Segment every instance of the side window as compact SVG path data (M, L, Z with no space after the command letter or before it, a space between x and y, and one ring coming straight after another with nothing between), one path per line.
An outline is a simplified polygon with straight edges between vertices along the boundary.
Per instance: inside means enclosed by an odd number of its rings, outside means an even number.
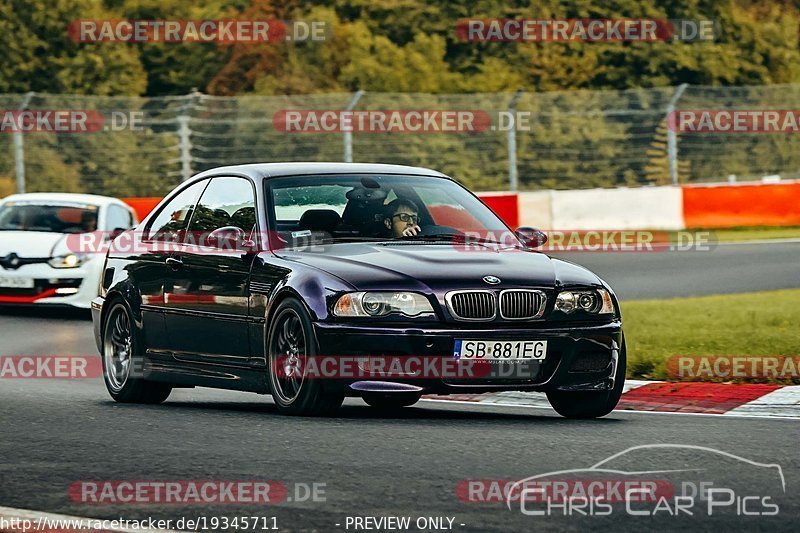
M190 223L189 232L197 244L211 246L216 245L214 239L207 239L211 233L221 228L229 228L232 233L240 233L235 230L241 230L240 235L245 236L250 234L256 224L256 214L254 194L253 188L249 180L243 178L229 177L217 177L212 179L202 196Z
M149 223L147 230L147 238L151 240L176 242L182 240L182 232L186 228L198 198L208 183L208 180L203 180L192 185L181 192L162 208L158 215Z
M123 229L130 229L134 224L133 218L131 212L126 208L116 205L109 205L107 208L106 222L108 230Z

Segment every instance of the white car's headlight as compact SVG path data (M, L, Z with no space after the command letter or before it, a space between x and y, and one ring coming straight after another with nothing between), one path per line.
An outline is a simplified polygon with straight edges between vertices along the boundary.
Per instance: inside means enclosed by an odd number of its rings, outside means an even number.
M614 308L612 299L608 291L604 289L591 290L568 290L560 292L556 299L555 306L555 310L560 311L566 314L571 314L577 311L581 311L593 314L609 314L614 312Z
M433 315L434 311L429 301L421 294L409 292L355 292L342 295L334 306L334 315L341 317L380 317L395 313L401 314L410 317L418 317L424 315Z
M78 268L87 262L90 258L90 254L71 253L57 256L49 260L48 263L51 267L59 269Z

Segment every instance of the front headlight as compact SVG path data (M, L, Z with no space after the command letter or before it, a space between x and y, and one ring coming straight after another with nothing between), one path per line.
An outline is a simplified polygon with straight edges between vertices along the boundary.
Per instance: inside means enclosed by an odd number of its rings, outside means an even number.
M70 253L63 255L57 256L49 260L48 263L51 267L59 269L77 268L86 263L90 258L89 254L80 254Z
M356 292L342 295L334 306L334 315L341 317L380 317L395 313L411 317L418 317L424 315L433 315L434 311L429 301L423 295L409 292Z
M580 311L592 314L609 314L614 312L614 308L612 299L608 291L604 289L594 289L592 290L569 290L560 292L557 297L555 303L555 310L568 314Z

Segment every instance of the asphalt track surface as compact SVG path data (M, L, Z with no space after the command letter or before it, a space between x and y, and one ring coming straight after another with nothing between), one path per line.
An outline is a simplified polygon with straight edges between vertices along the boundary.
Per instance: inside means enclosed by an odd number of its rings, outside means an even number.
M795 530L800 511L800 458L797 453L800 421L794 420L616 412L597 421L567 421L550 410L424 401L399 414L379 416L358 399L349 399L337 417L322 419L291 418L277 414L269 396L204 389L177 390L163 406L117 405L110 400L100 379L71 380L0 379L0 505L80 516L139 519L150 517L168 519L238 515L276 517L280 531L367 531L347 526L347 517L394 516L454 518L452 531L518 531L540 529L593 530L658 528L668 530ZM755 462L781 465L786 491L776 491L774 472L739 460L726 463L691 450L668 453L654 449L627 467L631 470L692 468L704 472L704 480L724 487L733 475L738 496L770 496L780 507L776 516L741 516L733 506L708 517L701 504L693 516L673 517L663 512L656 518L631 516L616 505L611 516L526 516L513 504L511 510L498 503L468 503L459 498L455 488L465 479L517 479L564 469L584 468L635 445L663 443L709 447ZM595 270L615 287L623 299L658 297L798 287L798 243L761 245L728 245L711 252L632 254L580 254L577 260ZM325 501L285 501L276 505L88 505L71 501L66 489L79 480L278 480L292 491L296 483L325 483ZM0 355L84 355L96 353L89 322L83 313L5 311L0 316Z
M655 299L705 295L737 293L800 287L800 240L788 240L783 242L740 244L720 244L708 251L671 251L598 253L586 252L554 253L551 255L581 264L591 269L609 283L621 299Z

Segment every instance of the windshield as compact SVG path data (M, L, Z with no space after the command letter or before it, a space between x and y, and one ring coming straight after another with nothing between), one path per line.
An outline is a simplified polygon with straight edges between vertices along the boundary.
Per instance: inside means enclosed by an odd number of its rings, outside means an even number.
M97 230L98 206L73 204L69 205L57 205L27 202L10 202L0 206L0 231L29 231L63 233L85 233Z
M497 242L499 237L510 233L509 228L487 207L464 188L451 180L443 178L400 175L337 175L333 176L309 176L273 179L268 181L269 213L282 247L310 241L351 242L356 241L437 243L462 238Z

